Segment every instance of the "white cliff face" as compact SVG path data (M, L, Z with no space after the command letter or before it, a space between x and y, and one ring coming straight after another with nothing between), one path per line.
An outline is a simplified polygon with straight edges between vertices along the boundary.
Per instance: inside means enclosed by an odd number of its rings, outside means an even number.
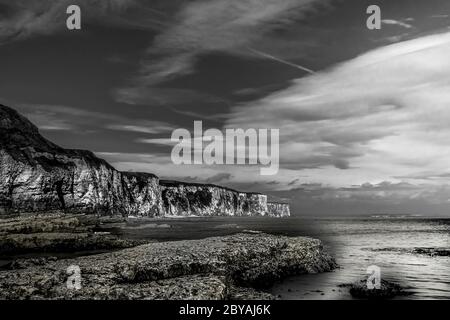
M126 209L127 215L144 216L152 217L163 216L165 212L162 205L161 189L159 185L159 178L153 174L141 173L134 173L129 172L125 173L122 173L124 186L127 193L132 200L127 203L127 207Z
M289 207L269 204L266 195L240 192L220 186L200 184L192 184L170 181L160 181L157 176L146 173L119 172L105 161L96 157L93 153L88 151L63 149L43 138L33 124L10 108L0 105L0 214L53 211L92 213L107 215L128 215L153 217L166 215L185 216L193 215L202 216L289 216Z
M223 188L219 188L209 185L188 184L176 182L161 181L160 184L163 203L166 215L177 216L188 216L193 215L214 216L223 215L232 216L236 215L237 210L238 200L233 191Z
M165 209L167 215L186 216L194 215L199 216L265 216L267 209L267 196L258 194L240 192L230 189L214 185L209 185L179 182L175 181L161 181L162 196Z
M289 204L285 203L278 203L270 202L272 203L268 203L268 216L277 217L289 217L290 215L290 209Z
M33 148L27 148L26 153L26 159L23 153L13 157L3 150L0 154L0 172L2 180L0 184L0 201L3 211L20 212L50 211L54 210L73 211L81 211L89 213L121 213L127 203L122 185L122 174L104 162L100 161L89 153L81 152L55 157L48 153L42 153Z

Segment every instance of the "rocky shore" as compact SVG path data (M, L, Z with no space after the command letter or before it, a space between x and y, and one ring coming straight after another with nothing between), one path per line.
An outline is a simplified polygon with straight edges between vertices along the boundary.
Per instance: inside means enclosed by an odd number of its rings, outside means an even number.
M59 213L52 213L45 215L29 215L6 219L0 219L0 254L3 256L25 254L36 252L41 253L51 252L52 253L67 253L83 251L89 251L91 252L101 250L107 251L135 246L145 242L137 240L125 240L103 232L97 232L96 229L100 224L100 218L90 215L67 215Z
M61 260L51 259L43 259L29 263L12 264L9 270L0 271L0 299L271 299L275 297L260 290L287 276L299 274L330 271L337 266L332 257L325 252L320 241L312 238L300 237L295 238L257 233L241 233L235 235L194 240L153 243L145 244L113 252ZM81 288L77 289L68 287L72 274L67 270L71 265L80 269Z

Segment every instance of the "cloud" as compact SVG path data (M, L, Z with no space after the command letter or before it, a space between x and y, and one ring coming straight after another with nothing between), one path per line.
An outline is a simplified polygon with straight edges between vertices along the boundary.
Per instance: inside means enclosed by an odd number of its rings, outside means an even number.
M164 179L173 179L185 181L191 181L193 177L198 177L197 182L215 183L240 190L246 190L250 191L265 192L276 190L286 190L285 182L291 181L293 177L300 176L294 171L286 170L277 174L275 185L273 176L261 176L259 166L237 165L208 165L204 164L192 165L176 165L172 161L169 153L165 152L155 153L101 152L95 152L99 157L103 158L113 165L117 170L126 171L152 172ZM290 186L290 188L296 187L300 183L295 186Z
M449 189L449 186L444 187L440 186L439 187L433 186L412 184L403 182L399 183L394 183L387 181L383 181L377 184L367 183L347 187L335 188L320 184L303 184L298 188L289 191L295 193L308 193L317 200L344 199L348 200L357 199L362 201L367 200L385 199L396 200L423 198L445 203L449 201L449 196L440 191ZM432 193L433 198L429 197Z
M166 88L148 87L145 85L139 83L134 86L118 88L113 91L113 96L116 102L118 102L133 105L149 105L153 107L170 107L184 105L187 103L199 103L199 102L212 104L217 103L227 103L227 101L218 97L188 89Z
M135 103L154 90L156 85L171 79L192 73L195 69L195 64L199 56L213 52L219 52L250 57L260 50L258 45L262 43L261 47L267 47L264 43L269 32L283 25L288 25L296 19L302 18L319 0L218 0L204 1L198 0L183 3L172 15L165 29L156 36L147 51L147 57L143 59L140 73L127 90L134 93L126 99L127 103ZM278 61L289 64L294 65L277 56ZM119 91L117 97L123 101L123 92ZM310 70L301 66L295 66L304 70ZM265 52L265 58L272 55ZM271 46L277 42L275 38Z
M449 17L449 15L447 14L439 14L437 15L432 15L431 18L444 19Z
M71 131L82 132L88 130L97 130L104 129L128 132L152 134L157 134L169 132L177 128L174 125L161 121L132 118L115 114L90 111L63 105L25 104L12 104L42 131ZM5 104L11 105L9 102Z
M173 146L177 144L179 142L173 141L169 138L139 138L135 140L137 141L135 142L141 143L158 145L167 146ZM191 145L191 140L186 140L188 141L184 141L188 147L189 146Z
M291 46L290 50L281 50L284 55L293 48L289 41L280 41L277 36L269 34L281 26L285 26L302 17L313 9L318 0L218 0L206 1L198 0L186 2L182 1L171 2L156 0L149 3L142 0L62 0L58 1L46 0L24 0L12 1L0 0L0 44L40 35L48 35L67 31L65 25L67 17L66 10L68 5L75 4L81 7L83 25L97 24L105 26L111 25L150 31L148 40L152 42L142 60L140 70L137 76L122 88L117 89L113 94L117 101L132 104L148 104L159 103L170 104L173 98L177 104L181 97L196 99L194 91L182 90L169 92L154 86L174 77L185 75L194 71L197 58L201 55L217 51L244 56L251 56L263 50L266 58L275 54L277 61L293 65L282 56L278 56L277 48L281 46ZM298 56L298 42L294 45ZM303 66L295 66L304 70L310 70ZM207 97L208 102L217 98ZM158 35L153 38L155 31Z
M440 181L444 183L450 183L450 172L442 172L438 173L434 172L423 172L423 173L407 175L405 176L400 176L394 177L398 179L417 180L423 182L428 182L431 180L435 180Z
M450 75L450 32L428 36L379 48L323 71L294 81L288 89L279 91L257 101L235 107L225 127L252 128L280 128L280 169L300 170L308 182L327 183L336 187L363 183L367 181L374 183L381 181L399 181L397 177L417 174L427 170L431 172L446 172L450 161L450 148L448 144L450 116L450 94L448 90Z
M213 176L212 176L205 180L206 183L217 183L221 182L228 181L233 177L233 175L229 173L219 173Z
M109 121L119 120L117 118L111 115L90 111L80 109L62 105L30 104L19 104L13 103L11 104L7 102L6 105L12 105L16 108L41 130L50 131L61 131L78 130L84 127L93 126L97 127L96 120Z
M147 66L148 70L156 70L164 64L164 75L171 75L174 71L178 73L182 70L188 72L196 55L210 51L231 51L244 48L261 37L267 32L281 24L288 24L291 19L301 17L306 10L310 9L315 0L234 0L228 1L218 0L210 1L193 1L184 5L176 15L171 27L158 35L149 51L150 54L169 56L167 61L161 60L156 65L151 64ZM170 60L173 69L169 70L165 68Z
M169 132L177 128L175 127L163 122L157 121L136 121L141 125L127 124L115 124L107 125L106 128L112 130L132 132L140 133L155 134Z
M260 176L255 168L240 166L214 166L196 165L186 166L174 165L166 154L101 153L95 153L111 163L118 169L124 171L139 171L156 173L160 178L218 184L244 191L256 191L268 193L270 198L280 201L290 200L291 206L291 211L294 215L301 214L313 214L317 215L326 214L369 214L392 213L429 215L438 214L448 214L450 184L437 185L426 183L415 184L403 182L394 183L389 181L383 181L376 183L365 183L343 187L333 187L326 183L304 182L307 178L294 171L280 171L275 181L269 177ZM281 186L286 182L292 182L288 188Z
M66 10L69 5L75 4L80 6L82 10L82 22L88 22L103 19L103 24L114 23L125 23L110 16L112 14L121 13L128 8L138 4L135 0L61 0L57 1L49 0L18 0L14 1L0 0L0 43L23 39L35 35L46 35L61 32L67 30L65 25L67 17Z
M351 215L410 214L426 216L448 216L448 208L450 204L449 191L450 193L450 185L447 184L438 186L429 184L393 183L386 181L375 184L367 183L347 187L335 188L320 184L304 184L295 189L287 191L275 192L276 197L292 199L290 204L292 213L299 215Z
M402 27L408 29L413 28L413 26L412 25L401 21L390 19L385 19L381 20L382 23L388 25L393 25Z

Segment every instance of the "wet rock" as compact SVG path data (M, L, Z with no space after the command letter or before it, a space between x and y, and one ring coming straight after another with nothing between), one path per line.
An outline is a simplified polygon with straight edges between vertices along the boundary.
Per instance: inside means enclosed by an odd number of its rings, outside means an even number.
M386 299L393 298L397 296L403 296L408 294L403 287L398 284L385 280L381 280L380 287L379 289L369 289L367 286L367 280L363 279L354 283L348 284L343 284L338 287L349 288L349 292L353 297L363 299Z
M446 248L415 248L413 251L413 253L418 254L423 254L431 256L449 256L450 254L450 249Z
M260 298L267 295L259 293L255 289L272 283L285 276L311 272L331 271L337 264L323 249L320 240L301 237L292 238L262 234L238 234L230 236L209 238L201 240L177 241L161 243L152 243L108 253L55 261L23 269L0 272L0 299L119 299L127 297L131 299L173 299L222 299L226 297L251 297ZM66 283L69 276L66 269L72 265L79 266L82 286L81 290L68 289Z
M442 248L424 247L408 248L400 247L402 248L394 247L388 247L386 248L365 248L365 250L368 250L376 252L395 252L411 254L417 254L433 256L449 256L450 254L450 249L448 248Z

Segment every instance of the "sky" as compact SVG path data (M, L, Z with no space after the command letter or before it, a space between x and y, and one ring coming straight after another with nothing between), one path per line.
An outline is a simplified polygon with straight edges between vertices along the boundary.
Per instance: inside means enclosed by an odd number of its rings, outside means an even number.
M37 125L44 136L63 147L92 150L120 170L152 172L165 179L213 183L246 191L265 192L274 200L290 202L292 213L309 215L358 214L399 214L450 215L450 66L450 2L445 0L189 0L92 0L76 1L24 0L12 1L0 0L0 102L17 109ZM174 165L170 157L173 144L170 140L172 131L178 128L193 130L193 122L203 120L203 128L271 128L280 130L280 170L275 176L262 176L258 166L240 165ZM81 8L81 30L68 30L66 8L74 3ZM381 30L368 30L366 8L373 3L381 8Z

